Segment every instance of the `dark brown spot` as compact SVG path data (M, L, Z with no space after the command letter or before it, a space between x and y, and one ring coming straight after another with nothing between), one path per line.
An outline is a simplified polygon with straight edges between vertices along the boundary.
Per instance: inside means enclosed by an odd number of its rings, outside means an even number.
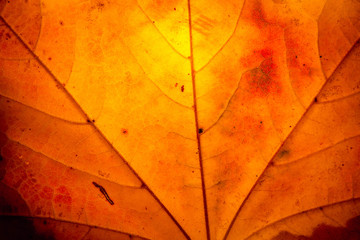
M181 91L184 92L184 85L181 86Z
M318 100L316 96L314 100L315 103L319 101Z
M316 226L316 227L312 233L312 235L308 237L303 235L296 235L291 233L287 231L282 231L276 236L271 239L274 240L329 240L345 240L360 239L360 216L358 216L348 220L345 227L337 227L328 225L323 223ZM319 209L322 210L322 208Z
M198 131L199 133L199 134L203 133L203 129L201 128L200 127Z
M281 158L287 155L289 155L289 151L288 150L284 150L282 151L278 154L279 159L280 158Z

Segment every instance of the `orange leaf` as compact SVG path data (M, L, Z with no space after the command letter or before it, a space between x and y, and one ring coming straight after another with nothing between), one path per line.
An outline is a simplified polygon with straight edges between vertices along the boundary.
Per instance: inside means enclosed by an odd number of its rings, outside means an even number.
M329 239L325 232L337 232L330 236L341 238L357 237L360 188L359 108L360 4L353 1L320 0L315 1L259 0L242 1L162 0L118 1L102 0L80 1L60 1L10 0L0 2L0 147L1 151L0 174L0 218L7 232L7 239L25 238L18 230L21 226L28 236L61 239L264 239Z

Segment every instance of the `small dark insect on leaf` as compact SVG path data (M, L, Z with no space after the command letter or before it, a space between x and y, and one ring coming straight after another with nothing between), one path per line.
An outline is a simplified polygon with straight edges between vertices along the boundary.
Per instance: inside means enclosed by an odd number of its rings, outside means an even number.
M114 203L110 198L105 189L100 185L95 182L92 182L95 187L99 188L101 193L105 196L106 200L112 205L114 205Z

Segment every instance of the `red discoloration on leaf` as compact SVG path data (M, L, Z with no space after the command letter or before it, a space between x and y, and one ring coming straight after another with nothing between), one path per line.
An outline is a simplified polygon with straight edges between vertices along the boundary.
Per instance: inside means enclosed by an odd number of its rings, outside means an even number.
M273 54L273 50L268 48L260 50L261 55L265 58L271 58Z
M258 68L253 69L245 75L245 79L246 79L249 85L249 89L251 94L255 96L265 97L271 94L275 94L280 93L281 89L280 82L276 80L277 65L273 61L272 55L269 56L270 51L266 51L263 55L267 56L263 62L262 62Z
M55 190L58 190L56 191L62 194L67 194L68 196L69 193L66 187L65 186L61 186Z
M274 74L277 68L276 63L275 65L272 58L267 58L261 63L260 68L264 74L265 73L267 75L275 76L275 74Z
M40 196L41 198L49 200L52 199L53 195L53 191L54 193L53 189L49 188L51 187L46 186L45 185L40 193Z
M69 205L71 204L71 200L72 200L70 196L60 195L56 195L55 199L54 197L54 202L56 203L60 203L58 204L63 203Z
M265 19L265 14L261 4L260 1L255 1L257 2L253 3L254 5L251 12L251 22L257 26L259 28L260 28L264 27L267 23Z
M270 94L280 94L281 90L281 83L282 79L279 73L280 71L275 59L278 56L274 47L270 40L268 47L259 50L255 50L253 55L253 59L257 59L258 62L262 61L257 67L244 74L244 78L247 82L249 86L248 87L252 95L257 96L264 97ZM266 32L270 39L271 38L282 35L282 30L277 28L272 28L270 32Z
M54 202L58 204L62 204L71 205L72 201L72 199L67 188L65 186L61 186L55 190L57 194L54 199Z

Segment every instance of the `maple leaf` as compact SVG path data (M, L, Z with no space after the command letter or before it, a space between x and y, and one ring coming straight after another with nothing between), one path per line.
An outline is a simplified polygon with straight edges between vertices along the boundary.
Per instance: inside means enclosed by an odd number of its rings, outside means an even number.
M6 239L42 238L69 239L330 239L359 238L360 152L360 95L359 61L360 51L360 3L351 0L303 1L272 0L226 1L143 0L131 1L94 0L86 1L60 1L11 0L0 2L0 147L1 151L0 174L0 196L2 236Z

